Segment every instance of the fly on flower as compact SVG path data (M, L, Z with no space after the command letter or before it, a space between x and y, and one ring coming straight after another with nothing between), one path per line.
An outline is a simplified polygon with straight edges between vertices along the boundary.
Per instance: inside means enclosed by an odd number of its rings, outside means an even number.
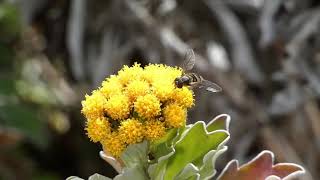
M208 91L213 92L218 92L222 90L222 88L218 85L210 81L206 80L201 76L197 74L192 72L187 72L190 71L194 67L195 63L195 55L192 49L188 49L187 53L186 53L184 61L182 65L183 72L182 76L175 79L175 84L177 88L181 88L184 86L189 86L193 88L204 88Z

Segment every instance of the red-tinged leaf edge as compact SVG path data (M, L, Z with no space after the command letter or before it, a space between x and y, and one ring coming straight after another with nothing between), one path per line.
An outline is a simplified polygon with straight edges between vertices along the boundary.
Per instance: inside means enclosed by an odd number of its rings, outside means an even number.
M220 180L231 180L235 179L240 180L258 180L273 179L277 179L288 180L306 173L303 167L293 163L279 163L274 166L274 154L270 151L266 150L263 151L253 159L239 168L239 164L237 160L233 160L229 162L220 175L217 179Z

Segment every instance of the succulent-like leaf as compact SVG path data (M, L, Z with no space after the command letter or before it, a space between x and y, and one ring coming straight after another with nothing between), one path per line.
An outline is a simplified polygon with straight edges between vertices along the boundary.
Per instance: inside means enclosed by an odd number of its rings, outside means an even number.
M200 169L199 173L200 175L200 179L202 179L206 180L211 178L216 174L215 165L216 160L220 155L226 151L227 151L227 147L225 146L224 146L218 150L213 150L207 153L203 159L203 164Z
M141 167L141 166L138 166L130 168L125 168L123 173L120 174L115 177L114 180L136 180L134 179L141 180L149 180L148 176L145 171L146 170Z
M155 159L159 159L158 158L167 154L171 152L170 146L171 148L173 140L174 139L180 134L181 129L177 129L175 128L170 130L169 130L164 137L163 137L158 140L154 141L150 144L150 151L152 155L153 155Z
M190 163L188 164L187 164L181 172L181 173L176 176L175 179L179 179L180 180L185 179L183 180L190 179L199 179L200 175L198 172L199 170L200 169L191 163Z
M66 179L67 180L85 180L76 176L71 176Z
M90 180L112 180L112 179L101 175L97 173L96 173L92 175L87 179Z
M208 132L211 132L217 130L224 130L229 131L229 126L231 118L230 117L228 114L222 114L217 116L209 122L206 128Z
M90 180L112 180L112 179L101 175L97 173L96 173L92 175L87 179ZM71 176L66 179L67 180L85 180L76 176Z
M141 143L129 145L126 150L122 153L121 158L125 166L122 173L115 177L114 180L132 180L130 179L148 180L149 178L147 172L146 174L146 169L148 165L148 141L144 141Z
M122 153L121 158L126 168L131 168L137 166L141 166L146 167L148 162L148 155L147 157L148 149L148 143L146 140L142 142L137 144L133 144L127 147L125 151Z
M121 173L123 168L123 166L119 160L114 157L109 153L108 152L100 151L99 153L100 157L113 167L118 173Z
M177 141L174 142L171 148L171 152L164 156L158 159L158 163L151 165L148 171L152 179L196 179L200 178L201 172L202 167L202 174L205 176L212 177L215 173L214 167L214 163L216 158L215 153L211 152L212 153L204 162L204 157L209 151L214 150L218 151L226 142L229 138L229 133L227 132L229 120L229 116L225 115L216 118L206 126L204 122L200 121L193 125L189 125L184 131ZM211 173L208 172L206 166L211 163L212 171ZM216 154L220 154L226 150ZM211 161L209 160L211 156Z
M233 160L229 162L221 174L218 178L218 180L235 180L233 179L242 180L250 180L281 179L285 180L305 173L304 168L298 165L291 163L279 163L274 166L274 154L270 151L263 151L258 155L251 161L239 167L237 160Z

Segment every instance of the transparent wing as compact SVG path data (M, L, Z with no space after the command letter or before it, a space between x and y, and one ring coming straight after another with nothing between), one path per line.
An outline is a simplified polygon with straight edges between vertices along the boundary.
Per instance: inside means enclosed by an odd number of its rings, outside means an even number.
M184 61L181 67L182 67L183 70L188 71L192 69L194 67L195 63L195 55L193 50L192 49L188 49L186 52L184 59Z
M218 92L222 91L222 88L218 85L210 81L203 79L201 83L200 88L206 88L207 91L214 92Z

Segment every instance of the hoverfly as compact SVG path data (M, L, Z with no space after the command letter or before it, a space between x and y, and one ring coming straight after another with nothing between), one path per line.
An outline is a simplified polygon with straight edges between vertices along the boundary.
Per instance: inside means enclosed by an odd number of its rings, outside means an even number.
M189 86L193 88L206 88L207 91L214 92L218 92L222 90L222 88L218 85L210 81L206 80L201 76L197 74L192 72L187 72L191 70L192 70L195 64L195 55L192 49L188 49L185 56L184 61L182 65L183 72L182 76L175 79L175 84L177 88L181 88L184 86Z

